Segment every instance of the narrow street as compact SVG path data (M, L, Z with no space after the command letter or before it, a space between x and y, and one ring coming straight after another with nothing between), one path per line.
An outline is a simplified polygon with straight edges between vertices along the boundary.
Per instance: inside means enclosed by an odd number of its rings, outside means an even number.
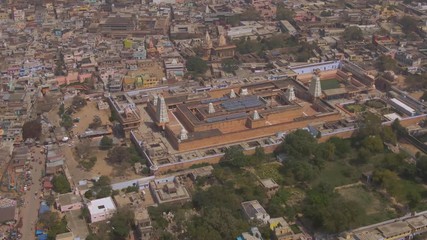
M43 148L33 147L31 149L32 156L34 156L34 163L32 160L29 165L32 166L31 173L33 183L30 188L25 194L23 199L24 201L23 207L20 210L19 217L22 218L23 224L21 231L22 235L22 239L35 239L34 230L35 232L35 225L37 221L38 217L38 210L40 205L40 201L39 197L42 190L41 182L45 161L45 156L39 151ZM41 160L41 164L39 163Z

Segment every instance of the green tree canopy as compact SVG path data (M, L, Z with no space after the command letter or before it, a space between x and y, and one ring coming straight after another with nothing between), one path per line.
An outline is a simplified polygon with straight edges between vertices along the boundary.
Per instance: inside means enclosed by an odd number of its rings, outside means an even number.
M58 193L62 194L66 193L71 192L71 187L69 182L64 174L61 174L54 176L52 180L53 188L54 191Z
M102 126L102 121L100 117L98 116L94 116L93 120L92 121L89 125L88 127L91 129L96 129Z
M230 73L234 73L234 71L235 71L239 68L239 64L240 64L238 60L234 59L225 59L221 61L221 63L222 69L226 72Z
M279 3L277 6L276 16L276 20L284 20L293 21L293 16L294 18L295 12L291 10L293 9L286 8L284 4L283 3Z
M122 164L127 163L130 161L131 155L127 148L123 146L116 146L109 151L107 157L108 162L112 163L113 164Z
M24 141L25 140L29 138L38 139L39 139L41 134L42 128L42 126L39 120L30 120L32 121L25 122L22 128L22 133Z
M105 150L111 149L113 145L113 139L106 136L103 136L100 142L100 149Z
M380 136L376 135L370 135L372 136L367 136L362 142L362 147L366 149L372 153L379 153L383 151L384 149L383 141Z
M112 239L122 240L127 239L134 221L134 216L135 218L134 212L129 209L125 208L121 209L119 209L112 217L110 220L111 234Z
M416 165L418 173L418 175L425 181L423 182L427 182L427 156L422 156L417 160Z
M375 64L379 71L386 71L390 70L395 72L400 69L399 68L396 60L395 60L389 56L383 55L382 55L377 59Z
M299 129L294 132L290 133L286 136L284 141L280 147L280 149L284 150L284 152L295 158L300 159L305 157L309 157L313 154L316 149L316 144L317 144L316 140L308 131L300 129Z
M257 21L261 19L261 15L260 14L255 8L251 7L247 9L242 13L240 15L240 20L243 21Z
M416 32L418 28L417 24L417 20L414 18L408 15L406 15L399 19L399 23L402 27L402 31L407 34L414 32Z
M63 114L62 116L61 127L62 125L65 129L70 130L73 126L74 125L72 117L68 114Z
M78 95L77 95L73 97L72 102L72 106L77 110L78 110L82 108L87 105L87 100L82 97Z
M225 165L226 165L239 168L247 166L250 164L250 156L248 156L244 155L243 151L244 150L238 147L233 146L225 150L225 154L222 159Z
M305 200L303 210L304 216L312 220L314 226L328 232L337 233L357 226L364 217L364 211L358 203L346 200L327 185L321 184L309 191Z
M363 40L363 35L362 31L359 27L355 26L350 26L346 28L343 34L343 38L347 41L358 41Z
M194 72L199 74L203 74L208 70L208 66L206 62L202 59L198 57L192 57L187 60L186 65L188 71Z

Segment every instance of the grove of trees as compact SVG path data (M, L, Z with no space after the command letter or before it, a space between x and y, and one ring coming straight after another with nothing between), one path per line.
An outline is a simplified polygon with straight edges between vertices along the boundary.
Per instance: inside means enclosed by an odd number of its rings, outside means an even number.
M343 34L343 38L347 41L358 41L363 40L363 35L362 31L359 27L355 26L350 26L346 28Z
M186 63L186 67L188 71L193 72L197 74L203 74L208 70L208 66L206 62L202 59L198 57L192 57L188 59Z
M57 175L56 175L52 178L53 190L57 193L63 194L66 193L71 192L71 187L69 182L64 174L59 174Z
M22 136L24 140L28 139L29 138L35 139L39 139L41 135L42 130L42 126L40 121L38 120L30 120L32 121L25 122L22 128Z

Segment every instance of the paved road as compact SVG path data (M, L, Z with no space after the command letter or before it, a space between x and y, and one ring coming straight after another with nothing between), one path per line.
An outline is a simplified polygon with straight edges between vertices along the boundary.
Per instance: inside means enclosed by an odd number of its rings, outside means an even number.
M38 218L38 211L40 204L39 198L41 191L41 184L42 172L44 168L45 159L42 153L40 153L40 148L33 147L31 150L32 154L34 157L35 161L29 163L33 168L31 172L33 183L30 189L25 193L24 198L24 204L20 211L20 217L22 217L23 222L23 226L21 230L22 235L22 239L28 240L35 239L34 232L35 224ZM42 164L38 164L41 159ZM39 194L36 197L36 191Z

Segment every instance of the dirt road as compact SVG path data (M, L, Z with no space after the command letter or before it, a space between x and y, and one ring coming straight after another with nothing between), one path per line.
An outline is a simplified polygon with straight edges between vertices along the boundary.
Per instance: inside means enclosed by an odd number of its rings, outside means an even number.
M31 172L33 183L28 191L27 190L24 196L24 205L20 210L19 217L21 217L23 221L23 226L21 230L22 235L22 239L35 239L34 230L38 217L38 211L40 204L39 196L42 191L41 182L45 161L45 157L40 151L41 148L34 147L30 149L35 160L33 163L31 160L30 164L33 168ZM42 164L38 163L42 160Z

